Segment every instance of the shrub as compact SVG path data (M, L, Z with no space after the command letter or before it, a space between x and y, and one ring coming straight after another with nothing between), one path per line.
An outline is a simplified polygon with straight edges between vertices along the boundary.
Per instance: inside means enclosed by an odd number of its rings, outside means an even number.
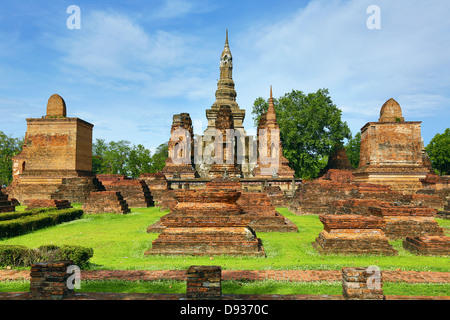
M70 221L81 218L83 211L79 209L66 209L58 210L55 208L45 208L43 209L29 210L33 214L23 216L15 219L0 221L0 238L11 237L17 236L32 231Z
M65 245L60 248L61 252L60 260L69 260L73 261L73 263L81 268L85 268L88 264L89 259L92 258L94 252L92 248L90 248L74 245Z
M5 266L15 267L28 266L35 257L34 250L28 248L24 246L18 245L2 245L0 248L0 267L7 267Z
M34 263L45 261L70 260L76 265L83 269L89 265L89 260L93 255L94 249L75 245L64 245L60 247L55 245L47 245L41 246L36 249L31 249L24 246L16 245L0 245L0 267L4 267L8 266L13 267L27 267Z

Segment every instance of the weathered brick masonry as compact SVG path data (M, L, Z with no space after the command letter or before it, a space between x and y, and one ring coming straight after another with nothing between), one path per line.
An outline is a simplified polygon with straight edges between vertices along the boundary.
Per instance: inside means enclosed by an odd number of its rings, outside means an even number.
M175 197L178 203L171 213L161 218L162 224L166 227L156 240L152 241L152 247L145 254L185 254L202 255L221 254L244 255L265 255L261 242L252 229L248 227L250 220L242 214L242 210L236 203L241 193L234 188L224 189L223 185L229 183L221 179L217 179L208 184L207 188L202 190L185 190L175 191Z
M118 191L101 191L97 192L91 192L90 196L82 206L83 211L86 213L114 213L125 214L131 211L130 210L126 201Z

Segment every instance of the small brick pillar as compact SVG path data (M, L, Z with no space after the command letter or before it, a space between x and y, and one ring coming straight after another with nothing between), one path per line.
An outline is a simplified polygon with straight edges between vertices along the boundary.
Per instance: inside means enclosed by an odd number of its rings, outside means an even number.
M67 285L67 281L71 275L67 273L67 269L70 265L74 265L72 261L43 261L45 262L36 263L31 265L30 280L30 290L33 298L43 300L60 300L74 295L73 289L69 289Z
M371 268L357 268L350 267L342 269L342 277L343 295L345 299L350 300L384 300L382 278L381 271Z
M221 299L222 295L221 286L221 266L190 266L187 271L187 298L190 299L206 300L209 299Z

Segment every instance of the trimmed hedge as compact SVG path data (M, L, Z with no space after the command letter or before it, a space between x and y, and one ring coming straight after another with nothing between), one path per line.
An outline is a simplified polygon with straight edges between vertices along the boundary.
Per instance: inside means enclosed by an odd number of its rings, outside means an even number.
M27 216L35 215L40 213L53 211L58 210L56 207L51 207L47 208L38 208L30 210L25 211L9 212L0 214L0 221L3 221L16 219L21 218Z
M13 267L27 267L34 263L51 260L51 261L62 260L71 260L74 264L81 268L87 267L89 263L89 259L92 258L94 252L92 248L90 248L74 245L65 245L61 246L49 245L41 246L36 249L32 249L19 245L0 245L0 267L4 267L8 266Z
M81 218L83 211L79 209L67 209L55 210L48 208L44 209L39 209L32 213L31 215L25 215L15 219L0 221L0 238L7 238L16 236L47 227Z

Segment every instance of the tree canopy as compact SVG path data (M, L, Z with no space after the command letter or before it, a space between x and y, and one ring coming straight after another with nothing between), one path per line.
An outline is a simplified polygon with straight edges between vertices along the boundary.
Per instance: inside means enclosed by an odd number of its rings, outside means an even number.
M324 163L323 159L328 156L333 145L351 137L351 132L346 123L341 120L341 110L332 102L327 89L319 89L317 92L306 94L301 91L294 90L277 99L274 98L274 105L278 123L280 127L280 137L283 147L283 154L289 161L291 167L296 171L296 177L311 179L316 177ZM255 125L257 126L261 115L268 110L268 101L260 97L254 101L252 113L254 116Z
M351 165L355 169L359 167L360 154L361 138L361 133L359 132L353 137L350 133L350 136L346 145L345 144L346 153Z
M23 138L13 138L0 131L0 186L6 186L10 184L12 180L12 157L16 156L17 154L21 152L23 145Z
M436 134L430 142L425 149L430 158L433 169L440 175L450 175L450 128L447 128L444 133L440 134Z
M161 170L165 164L165 160L168 156L167 147L167 143L160 145L153 156L151 155L151 151L140 144L131 146L129 141L123 140L106 143L104 139L97 139L93 144L93 171L97 174L122 174L136 179L142 173L152 173Z

